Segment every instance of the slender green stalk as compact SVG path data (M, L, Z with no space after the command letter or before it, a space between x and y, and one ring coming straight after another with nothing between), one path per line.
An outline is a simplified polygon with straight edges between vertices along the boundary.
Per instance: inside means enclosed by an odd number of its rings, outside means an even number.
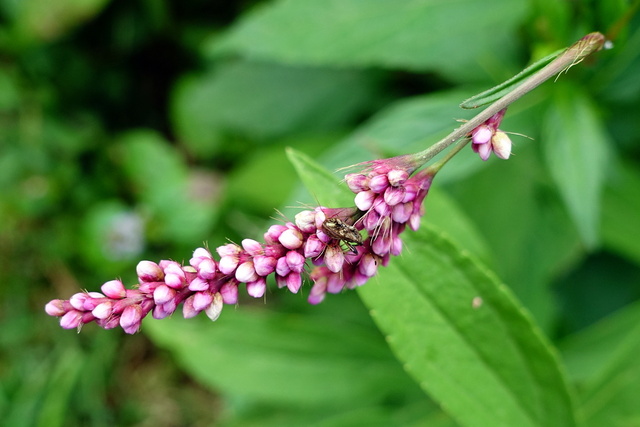
M430 160L439 153L460 139L466 137L471 131L491 117L543 83L550 78L567 70L580 62L586 57L602 48L605 43L605 38L601 33L595 32L585 36L568 48L554 60L524 81L510 92L496 101L476 116L462 125L450 134L425 150L415 155L424 164Z

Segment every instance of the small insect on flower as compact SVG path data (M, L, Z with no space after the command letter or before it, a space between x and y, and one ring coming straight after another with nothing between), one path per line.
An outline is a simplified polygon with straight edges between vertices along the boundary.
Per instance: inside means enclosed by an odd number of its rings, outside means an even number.
M327 218L322 225L323 231L331 238L344 242L351 252L357 255L357 251L353 246L358 246L363 244L362 236L358 230L353 226L347 224L338 218Z

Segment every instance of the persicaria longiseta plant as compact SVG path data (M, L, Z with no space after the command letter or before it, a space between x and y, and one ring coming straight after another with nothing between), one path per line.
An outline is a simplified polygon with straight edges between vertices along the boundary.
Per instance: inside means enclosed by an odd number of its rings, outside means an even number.
M361 163L352 167L361 170L345 175L344 182L354 194L354 207L338 208L319 207L299 212L291 222L273 225L264 233L262 242L250 239L220 246L213 252L205 248L197 248L186 265L165 259L159 262L141 261L137 266L138 285L127 289L120 280L111 280L101 285L101 292L79 292L67 300L55 299L46 304L45 310L49 315L59 317L61 326L66 329L80 329L85 323L94 322L106 329L121 327L129 335L139 331L143 319L150 313L156 320L172 315L181 305L184 318L191 318L203 311L212 321L218 318L225 304L236 304L241 286L251 297L260 298L266 293L268 275L274 275L278 286L297 294L307 279L313 282L307 300L314 305L320 303L328 293L334 294L363 285L402 250L401 234L407 227L416 231L424 213L423 203L434 177L444 164L469 143L482 160L487 160L492 152L501 159L508 159L511 153L511 140L499 127L509 105L548 79L566 70L605 45L604 35L592 32L561 53L545 58L503 84L464 102L462 108L474 108L488 104L487 108L443 139L422 152ZM423 168L433 157L453 145L441 160Z

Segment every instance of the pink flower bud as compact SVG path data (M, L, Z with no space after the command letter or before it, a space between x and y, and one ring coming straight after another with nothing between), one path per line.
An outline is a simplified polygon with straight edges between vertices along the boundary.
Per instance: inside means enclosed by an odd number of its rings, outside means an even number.
M297 273L301 273L303 271L305 262L306 260L304 256L299 253L295 251L289 251L286 255L286 260L287 264L292 271Z
M404 187L388 187L384 193L384 200L387 205L392 206L399 204L403 201L405 195L405 191Z
M236 280L242 283L248 283L257 280L258 276L255 271L254 265L252 261L247 261L238 266L235 273Z
M247 284L247 293L251 296L255 298L260 298L265 295L266 289L266 280L262 277L257 280L253 282Z
M489 142L493 136L494 130L488 126L483 124L477 127L472 131L471 138L473 144L485 144Z
M377 273L378 263L376 258L373 254L367 253L362 258L358 266L358 271L364 275L368 277L372 277Z
M359 210L364 211L368 211L371 207L377 195L371 191L362 191L364 192L357 193L354 199L355 204Z
M306 241L304 247L304 258L313 258L317 257L322 254L326 244L319 240L318 235L311 235Z
M324 299L326 294L327 278L325 277L321 277L315 282L309 294L308 298L308 302L315 305L321 303Z
M335 273L341 271L345 260L343 251L339 245L332 245L327 246L324 257L327 268L331 271Z
M512 142L506 133L499 131L495 133L495 134L491 140L491 143L496 156L502 159L509 159L511 152Z
M189 290L197 292L198 291L204 291L209 289L209 282L198 277L197 277L189 283L189 287L188 285Z
M136 333L139 329L142 316L142 310L140 306L136 304L137 305L131 305L125 308L120 318L120 325L127 334L132 334Z
M302 232L310 234L315 232L316 228L315 222L316 214L315 212L307 210L295 214L295 224Z
M282 257L277 260L276 267L276 274L283 277L290 273L291 269L288 264L286 258L287 257Z
M238 245L229 243L231 244L222 245L217 248L216 247L216 251L220 257L223 257L236 256L240 254L242 250Z
M111 301L106 301L99 304L92 310L92 314L98 319L106 319L110 316L111 316L113 312L112 307L113 305Z
M350 190L355 193L359 193L365 191L369 189L369 179L365 175L357 173L354 173L345 175L345 181Z
M295 272L293 272L286 276L286 285L289 291L294 294L298 292L302 284L302 279L300 274Z
M221 272L226 275L230 275L233 274L238 265L239 259L237 255L232 255L230 256L222 256L218 264L218 267Z
M399 169L395 169L390 171L387 175L390 185L395 187L403 185L408 179L410 174L405 170Z
M388 178L386 174L382 175L377 175L371 178L370 183L370 189L375 193L382 193L389 185L389 183Z
M55 299L46 304L45 309L46 313L51 316L59 317L64 315L67 311L65 309L65 305L63 300Z
M172 273L165 275L165 279L164 281L166 285L174 289L180 290L186 286L186 279L183 274L179 274Z
M237 283L231 281L227 281L222 285L220 289L220 293L225 304L236 304L238 301L238 290Z
M120 280L112 280L103 284L101 287L102 292L108 297L114 299L118 299L126 297L126 292L125 288L123 284Z
M280 224L275 224L277 225L272 225L264 235L265 243L268 245L272 245L278 243L280 235L286 230L289 229L285 226Z
M84 304L88 297L89 298L87 294L80 292L82 293L77 293L71 296L69 300L70 305L77 310L82 311L84 311Z
M136 268L137 276L141 282L151 282L162 281L164 277L164 273L161 267L157 264L151 261L145 261L147 260L139 262Z
M201 261L198 265L197 275L202 279L207 280L212 280L215 276L217 272L216 264L214 260L210 258L206 258Z
M201 247L198 248L193 251L193 258L213 259L211 258L213 258L209 250L205 248Z
M344 288L346 281L340 274L332 274L328 277L327 286L327 292L333 294L337 294L341 292Z
M223 299L220 293L215 293L214 298L213 296L213 301L205 310L206 315L210 318L211 321L216 321L219 317L221 313L223 306Z
M302 234L299 230L295 229L288 229L283 232L280 236L278 240L285 248L290 249L296 249L301 247L303 243L304 239Z
M391 217L394 222L400 223L404 223L408 221L413 211L413 204L409 202L407 203L403 203L393 206L391 214Z
M160 285L155 289L153 293L153 297L155 302L160 305L164 304L173 299L177 294L175 290L166 285Z
M64 315L60 319L60 326L65 329L72 329L80 327L82 323L82 318L83 316L81 312L74 310L70 310Z
M185 319L189 319L195 317L200 311L195 308L194 305L195 294L190 296L184 301L182 308L183 316Z
M193 307L199 312L207 308L213 301L213 295L209 292L198 292L194 294Z
M252 239L244 239L241 243L244 249L249 255L253 256L262 255L264 252L262 245L258 242Z
M259 276L265 277L274 272L277 264L277 259L273 257L267 256L257 256L253 259L255 271Z

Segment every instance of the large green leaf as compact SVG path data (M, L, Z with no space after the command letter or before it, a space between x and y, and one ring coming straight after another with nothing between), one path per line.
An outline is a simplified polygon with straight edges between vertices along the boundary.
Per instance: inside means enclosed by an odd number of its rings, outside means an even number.
M401 257L392 259L388 267L380 271L378 279L358 289L359 293L371 310L372 315L386 336L390 345L407 370L432 397L441 404L454 419L466 426L575 426L572 406L560 366L550 346L510 293L489 271L466 256L443 235L423 226L418 232L404 235L407 252Z
M217 68L204 74L185 77L177 84L172 101L172 118L179 136L191 151L202 156L210 156L233 134L256 139L273 138L297 132L310 132L338 128L371 105L374 79L366 73L358 71L295 67L257 62L236 61L223 64Z
M451 76L463 76L477 80L480 75L478 64L486 65L490 62L503 61L510 56L512 46L511 33L519 26L526 14L528 2L521 0L491 0L487 1L465 0L446 2L435 0L411 0L400 2L393 0L323 0L309 1L279 0L256 9L245 17L215 44L215 52L231 52L289 63L308 64L398 67L416 69L436 69Z
M253 308L247 303L235 310L228 306L215 324L203 317L186 320L178 316L160 321L151 320L145 323L144 330L151 335L157 344L169 350L188 372L204 384L224 392L227 396L261 401L270 404L315 407L322 406L347 407L373 403L382 400L387 396L402 396L407 390L413 394L417 389L389 351L374 326L349 321L350 313L329 312L324 314L279 313ZM346 310L362 309L353 298L352 303L341 306Z
M601 197L609 155L608 138L594 105L581 88L565 83L555 85L553 101L550 105L544 122L542 139L547 165L583 240L589 246L598 245Z
M560 347L571 378L578 384L580 407L586 426L597 427L605 425L636 426L640 420L640 409L637 403L637 399L640 392L640 365L637 360L640 349L640 304L635 303L592 326L566 339Z

